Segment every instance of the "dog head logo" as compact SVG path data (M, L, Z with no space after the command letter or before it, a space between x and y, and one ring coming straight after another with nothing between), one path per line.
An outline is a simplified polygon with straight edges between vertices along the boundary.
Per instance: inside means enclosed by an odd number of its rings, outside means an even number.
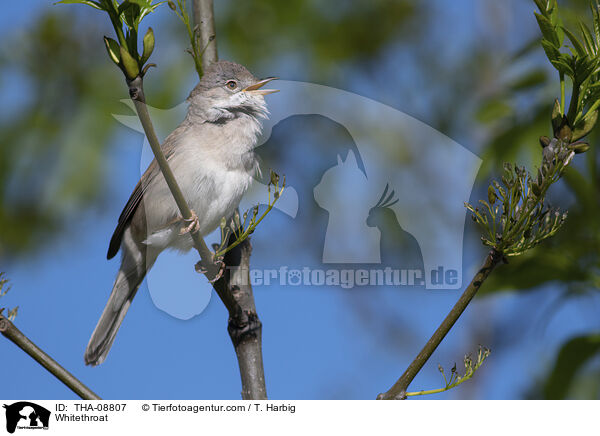
M34 403L22 401L23 402L17 402L10 405L4 405L6 417L6 428L9 433L14 433L17 428L22 429L47 429L49 425L49 420L51 412L45 408Z

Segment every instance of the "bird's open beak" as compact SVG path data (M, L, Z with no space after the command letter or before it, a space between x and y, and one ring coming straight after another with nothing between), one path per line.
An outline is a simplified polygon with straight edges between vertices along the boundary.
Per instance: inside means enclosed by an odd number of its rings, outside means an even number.
M265 95L277 92L280 90L272 89L259 89L261 88L270 81L278 79L277 77L270 77L259 81L254 84L250 85L241 91L247 92L251 92L253 94L261 95Z

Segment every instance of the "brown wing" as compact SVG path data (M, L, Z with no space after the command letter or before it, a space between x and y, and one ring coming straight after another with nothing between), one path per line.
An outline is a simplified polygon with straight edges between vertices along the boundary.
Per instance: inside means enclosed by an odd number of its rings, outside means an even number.
M117 226L111 238L106 259L112 259L117 253L119 251L124 231L141 202L145 190L142 186L141 179L136 186L119 217Z
M117 226L111 238L107 254L107 259L113 258L119 250L124 232L134 215L139 206L142 202L144 194L151 181L156 175L158 172L158 167L154 159L134 189L120 216L119 217Z
M160 171L156 160L152 160L149 166L134 189L119 218L117 226L111 238L107 255L107 259L113 258L119 250L121 244L124 231L131 220L142 201L145 192L152 179L158 175ZM186 127L181 125L172 133L166 138L164 143L161 147L168 161L174 153L174 147L175 143L171 138Z

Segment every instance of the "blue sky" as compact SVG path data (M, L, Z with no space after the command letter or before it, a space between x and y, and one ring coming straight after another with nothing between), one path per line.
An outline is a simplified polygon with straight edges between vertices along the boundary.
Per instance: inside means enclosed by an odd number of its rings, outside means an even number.
M227 313L215 296L203 312L188 320L178 319L157 308L145 283L138 293L106 362L95 369L83 365L83 351L110 292L119 260L105 261L107 244L120 211L139 176L142 137L123 126L110 149L111 179L106 188L113 198L102 211L96 208L74 220L68 235L36 256L11 260L5 268L14 288L2 301L2 306L21 306L16 326L103 398L218 399L239 399L240 386L238 368L226 329ZM263 324L263 343L267 389L271 399L370 399L391 386L459 296L457 291L412 289L347 290L335 287L258 286L254 289L258 311ZM558 346L567 338L597 326L598 300L572 300L559 310L544 329L540 329L541 315L560 293L552 286L525 294L505 293L473 303L410 388L415 390L441 386L437 363L449 368L476 345L478 336L484 337L493 354L473 380L457 390L431 398L445 398L518 399L541 375L540 368L549 366ZM45 372L39 365L7 341L0 341L2 398L75 399L75 395ZM301 235L294 236L296 220L275 210L253 236L253 266L272 266L274 254L297 265L318 263L313 253L304 249ZM479 34L476 1L454 2L450 17L440 21L439 33L452 32L453 44L448 55L467 46ZM349 77L351 91L385 103L427 122L428 101L413 105L391 98L398 90L387 91L358 75ZM40 1L4 4L0 21L1 35L23 30L50 2ZM475 231L467 221L463 260L465 283L477 268L485 250L474 241ZM503 326L535 306L535 314L513 338L502 337ZM19 104L18 80L9 78L15 91L2 95L2 100ZM509 7L513 13L532 13L530 7L514 0ZM297 184L300 202L312 196L312 186ZM303 160L302 140L291 141L294 156ZM512 344L495 355L494 344L499 338ZM282 235L283 244L273 248L272 235ZM432 10L440 9L445 2L431 1ZM372 308L386 307L385 319ZM205 289L204 278L197 276L198 289ZM417 80L418 72L408 64L406 68ZM466 141L465 147L477 152L477 145ZM179 266L189 264L190 256L181 258ZM285 65L280 65L280 77L286 79ZM170 256L165 268L178 260ZM537 31L529 19L529 33ZM307 165L319 157L309 156Z

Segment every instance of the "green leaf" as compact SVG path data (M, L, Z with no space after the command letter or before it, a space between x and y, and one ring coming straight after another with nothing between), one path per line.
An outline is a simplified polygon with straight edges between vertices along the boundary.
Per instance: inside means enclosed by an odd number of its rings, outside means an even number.
M53 4L82 4L87 5L99 10L105 10L103 6L103 5L98 2L90 0L62 0L55 3Z
M120 64L121 57L120 56L120 47L118 43L113 39L105 36L104 39L105 45L110 58L112 59L115 64L119 66Z
M559 60L561 54L557 47L556 48L553 44L546 40L542 40L541 43L547 57L551 62Z
M556 29L552 24L549 19L542 15L535 13L536 18L542 34L544 38L557 48L560 48L560 43Z
M124 11L121 16L126 25L131 29L134 29L137 33L137 29L140 19L140 9L139 5L132 3L126 2L130 5L122 10ZM122 6L126 3L124 2L121 6Z
M544 0L534 0L534 1L536 4L541 13L545 13L546 11L546 1Z
M569 389L575 378L578 372L585 364L589 360L600 352L600 334L591 334L591 335L575 337L564 344L559 352L553 368L544 386L544 395L546 399L563 399L567 397Z
M590 147L589 143L585 142L578 141L571 144L569 144L568 148L573 151L577 154L579 154L587 152L590 148Z
M165 0L160 2L159 2L149 7L145 7L141 9L140 20L140 21L147 15L152 12L159 6L162 4L168 2Z
M155 43L155 39L153 30L150 26L143 39L143 53L140 61L141 65L145 64L151 55L154 49Z
M552 114L551 116L553 131L555 131L559 128L562 123L563 119L563 115L561 112L561 108L560 103L558 99L556 99L553 108Z
M575 35L565 27L562 27L562 29L567 36L571 42L577 53L581 56L586 56L586 52L584 48L579 41Z
M555 68L560 72L571 77L572 77L574 76L574 72L571 66L568 64L562 59L558 60L550 60L550 61Z
M136 78L139 74L139 66L136 60L132 56L125 48L121 46L120 49L120 53L122 61L123 66L125 70L126 76L130 79Z
M578 84L582 84L589 76L596 67L597 65L597 61L592 59L586 55L576 59L575 64L575 80Z
M593 83L595 84L591 84L588 88L588 93L586 96L586 103L588 103L592 102L592 104L600 100L600 83Z
M561 27L562 21L558 13L558 7L555 0L552 0L549 4L550 20L551 24L555 27L557 34L559 42L559 46L563 46L564 37L564 33Z
M590 6L592 13L594 26L594 31L596 38L596 43L599 48L600 46L600 10L598 6L598 2L596 0L596 7L594 7L594 3L590 0Z
M596 124L598 117L598 110L595 110L589 113L574 127L572 141L576 141L580 139L589 134Z
M495 204L497 197L496 193L493 186L491 185L489 186L488 187L488 200L490 205L491 205Z
M558 12L558 8L555 0L551 0L553 1L548 2L548 6L547 11L549 14L549 18L552 24L556 26L558 23L559 19Z
M117 10L118 15L120 16L128 9L134 5L132 2L128 1L124 1L124 2L120 4Z
M137 4L140 8L152 8L153 6L151 1L149 0L126 0L126 2Z
M593 37L589 28L585 23L581 22L579 24L581 32L583 36L584 43L586 47L586 50L590 55L595 56L597 53L597 47Z
M560 25L556 27L557 35L559 40L559 44L562 48L564 41L564 32L561 25L560 27Z

